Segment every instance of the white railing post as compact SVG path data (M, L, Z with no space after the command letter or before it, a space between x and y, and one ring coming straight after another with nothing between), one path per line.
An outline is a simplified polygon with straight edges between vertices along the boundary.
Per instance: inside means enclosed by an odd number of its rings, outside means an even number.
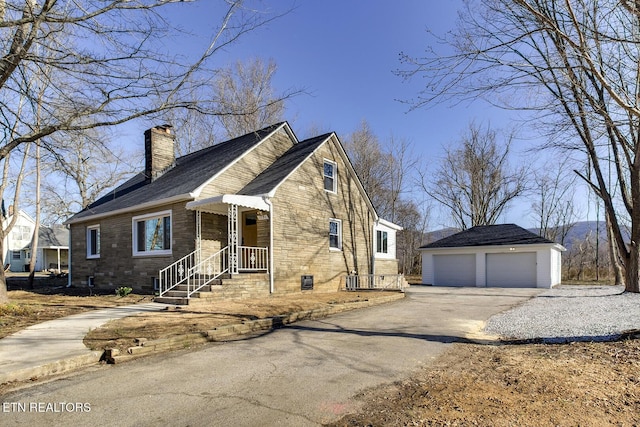
M229 271L232 275L238 273L238 243L239 239L238 232L238 209L236 204L228 204L228 236L229 258Z
M347 275L345 278L345 290L379 289L384 290L387 289L394 289L403 290L403 274L393 275L367 274L365 275Z

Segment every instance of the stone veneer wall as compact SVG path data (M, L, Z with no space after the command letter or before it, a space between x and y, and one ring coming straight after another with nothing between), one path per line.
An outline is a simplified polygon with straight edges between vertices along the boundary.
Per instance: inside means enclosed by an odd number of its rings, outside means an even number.
M243 188L257 176L261 172L269 166L278 158L294 145L286 132L281 130L272 135L268 141L264 141L243 157L236 163L220 174L215 180L204 187L199 196L200 199L217 196L224 194L235 194Z
M273 202L275 278L275 293L301 291L301 275L314 275L314 290L323 291L337 291L344 283L344 276L355 269L363 275L371 272L373 218L361 193L338 152L335 141L331 139L325 143L277 190ZM323 189L323 163L324 159L336 162L338 171L337 193L329 193ZM342 250L333 250L329 248L329 218L342 220Z
M114 289L121 286L128 286L138 290L152 291L153 287L152 277L158 277L158 271L191 252L195 249L195 212L185 209L186 202L183 202L97 220L71 225L71 285L76 286L87 286L87 276L94 276L94 283L97 288ZM132 241L132 217L159 212L171 209L172 215L172 254L160 256L133 256ZM101 248L100 259L86 259L86 227L100 224L100 238Z

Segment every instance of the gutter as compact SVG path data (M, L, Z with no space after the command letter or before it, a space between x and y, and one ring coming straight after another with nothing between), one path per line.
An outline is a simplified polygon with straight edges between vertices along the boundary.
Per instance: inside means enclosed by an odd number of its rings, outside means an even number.
M177 202L193 199L192 193L188 193L153 201L141 204L139 204L116 210L90 215L84 216L74 219L73 217L62 224L66 225L80 223L90 221L94 221L105 217L109 217L114 215L128 213L151 208Z

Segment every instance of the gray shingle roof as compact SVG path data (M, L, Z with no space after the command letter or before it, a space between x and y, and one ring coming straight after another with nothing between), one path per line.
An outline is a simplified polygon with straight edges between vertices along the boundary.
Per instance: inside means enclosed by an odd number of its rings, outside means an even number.
M38 247L42 248L61 247L69 248L69 231L66 227L62 226L47 227L41 226L39 230L38 239Z
M290 148L287 152L261 173L242 189L237 193L243 195L257 195L266 194L275 188L297 167L332 134L329 133L302 141Z
M554 244L551 240L542 237L514 224L503 224L499 225L476 226L464 231L449 236L426 245L420 247L420 249L439 248L470 247L477 246L513 245L534 244Z
M73 216L70 220L75 220L94 215L133 207L142 204L190 193L222 170L228 165L282 125L282 122L257 131L253 132L181 157L177 158L175 166L153 181L149 181L142 172L138 174L106 195L97 200L82 211Z

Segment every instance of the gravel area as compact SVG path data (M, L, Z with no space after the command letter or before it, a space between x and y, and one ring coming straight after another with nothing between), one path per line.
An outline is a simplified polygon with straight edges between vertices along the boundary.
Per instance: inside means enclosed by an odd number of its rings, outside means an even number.
M614 340L625 332L636 330L640 331L640 294L624 293L623 287L611 286L565 286L561 285L538 295L520 306L490 318L485 328L485 332L499 335L507 339L530 340L541 340L545 342L600 341Z

